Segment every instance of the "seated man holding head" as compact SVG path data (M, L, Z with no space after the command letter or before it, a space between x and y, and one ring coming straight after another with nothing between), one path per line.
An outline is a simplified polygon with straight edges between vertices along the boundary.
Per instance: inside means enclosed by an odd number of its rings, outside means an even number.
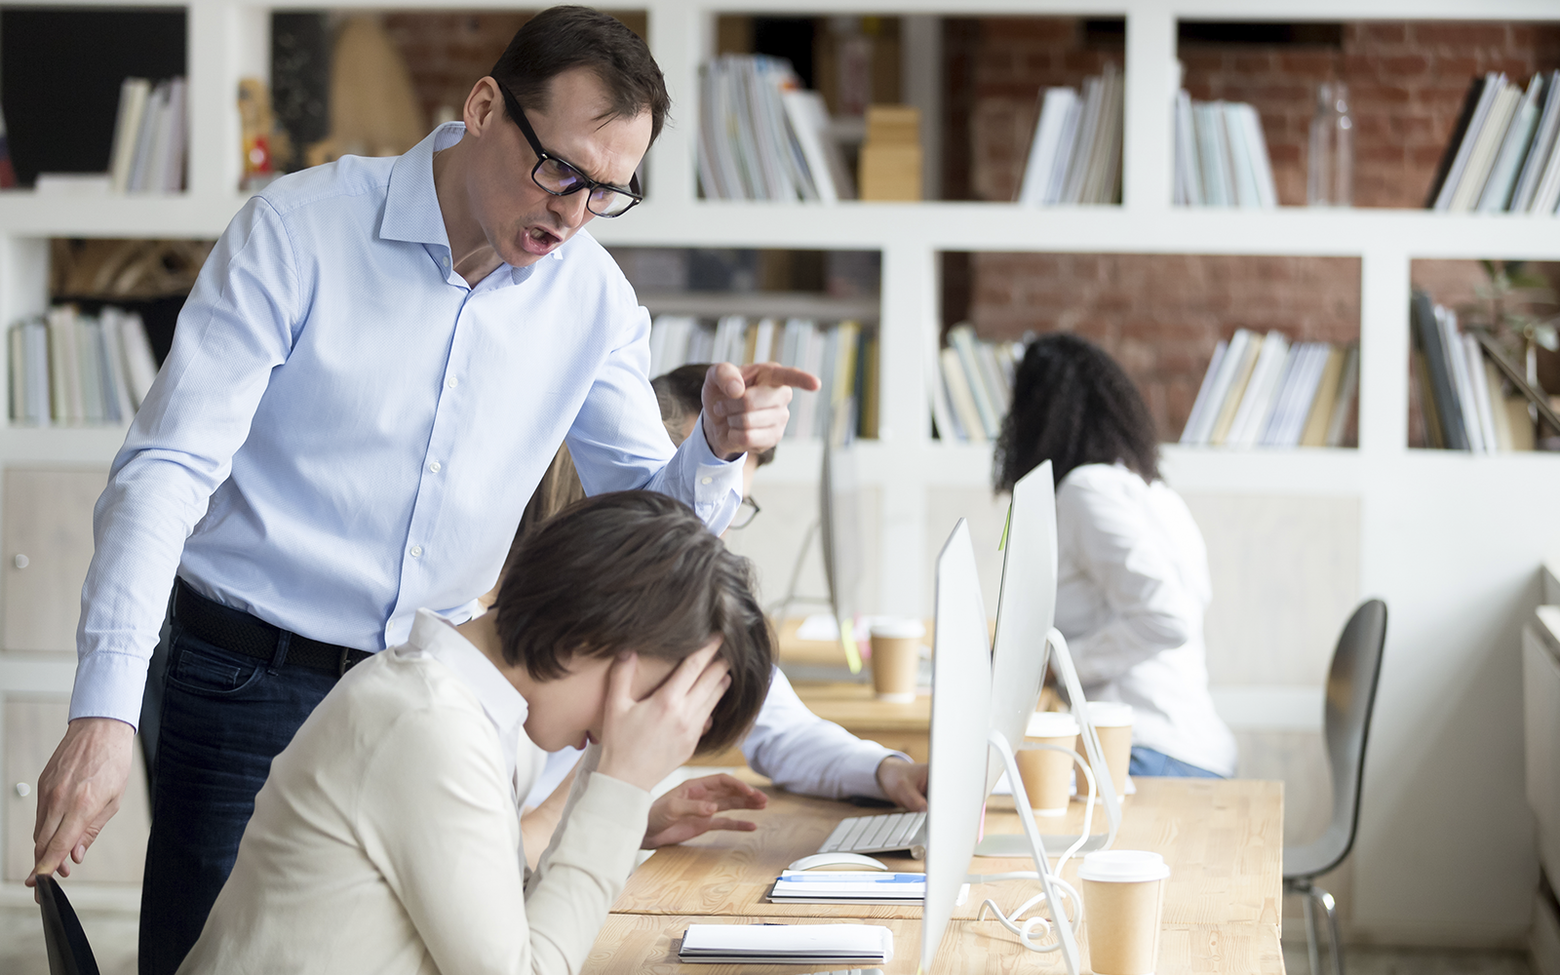
M834 799L862 796L886 799L912 811L926 810L927 765L872 741L861 739L840 726L815 715L801 700L777 666L757 719L740 746L750 768L791 792ZM670 827L645 838L646 849L677 842L710 829L752 829L750 822L716 817L721 811L764 808L765 794L727 774L686 781L657 801L654 820ZM692 362L652 379L663 422L674 445L682 443L694 430L702 407L700 393L711 364ZM585 495L566 447L560 450L525 510L507 566L517 564L517 553L527 532L546 521L556 511ZM549 755L525 801L533 810L525 822L529 836L545 838L562 805L577 752L569 748ZM748 454L743 472L743 498L748 499L756 470L773 460L775 448ZM741 525L745 516L739 511L735 525Z
M767 692L774 654L770 630L752 591L750 564L730 552L683 503L651 492L621 492L580 501L525 537L492 611L457 626L420 609L407 642L357 665L331 690L273 764L239 848L237 862L180 973L270 970L299 973L578 972L632 868L643 837L655 833L649 789L696 752L722 749L744 735ZM516 785L530 780L531 742L549 751L577 745L586 750L557 830L535 873L526 870Z

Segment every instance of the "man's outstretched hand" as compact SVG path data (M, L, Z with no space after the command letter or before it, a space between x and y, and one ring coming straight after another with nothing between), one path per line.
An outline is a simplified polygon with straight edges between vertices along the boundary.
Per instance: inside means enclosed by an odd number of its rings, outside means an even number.
M729 363L714 364L707 372L702 392L704 435L713 453L722 459L731 460L748 451L763 451L778 444L788 424L792 387L814 392L820 388L820 380L808 372L767 361L739 367Z
M763 809L767 803L767 795L728 774L716 774L686 781L660 797L652 804L642 848L651 849L682 842L711 830L753 831L758 827L752 822L717 816L720 812L733 809Z

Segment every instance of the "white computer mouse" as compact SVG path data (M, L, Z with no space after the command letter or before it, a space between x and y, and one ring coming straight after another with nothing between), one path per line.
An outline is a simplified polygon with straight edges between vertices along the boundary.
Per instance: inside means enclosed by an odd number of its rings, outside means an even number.
M844 852L832 852L809 855L792 862L787 869L793 871L804 871L832 867L842 867L888 871L888 867L879 860L863 855Z

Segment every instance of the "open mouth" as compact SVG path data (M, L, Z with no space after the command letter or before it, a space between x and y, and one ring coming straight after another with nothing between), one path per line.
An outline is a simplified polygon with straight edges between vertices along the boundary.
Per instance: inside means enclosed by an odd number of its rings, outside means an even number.
M562 238L547 229L540 227L530 227L521 238L522 247L529 253L535 255L544 255L552 251L562 242Z

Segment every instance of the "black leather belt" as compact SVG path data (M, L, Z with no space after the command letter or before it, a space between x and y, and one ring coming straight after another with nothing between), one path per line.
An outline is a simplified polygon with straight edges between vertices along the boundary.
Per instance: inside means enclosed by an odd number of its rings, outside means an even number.
M284 630L242 611L224 606L201 595L181 579L177 579L175 588L172 617L191 635L228 651L267 661L274 658L283 638L287 640L285 664L331 673L340 676L353 666L371 656L369 652L318 641Z

